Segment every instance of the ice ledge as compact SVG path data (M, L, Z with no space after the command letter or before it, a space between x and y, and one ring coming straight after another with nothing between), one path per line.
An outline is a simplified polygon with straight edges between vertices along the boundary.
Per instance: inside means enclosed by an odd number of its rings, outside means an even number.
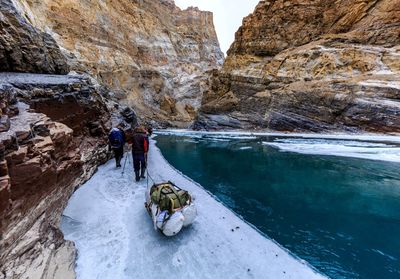
M288 137L295 137L309 139L326 139L349 140L355 140L375 142L381 142L400 143L400 134L387 134L365 133L354 134L336 133L297 133L265 131L259 131L255 132L242 130L222 131L197 131L185 129L165 129L163 130L155 130L155 134L166 135L173 135L190 136L197 137L201 136L218 137L229 137L233 139L238 138L250 136L254 137L261 136Z
M194 197L199 214L194 224L173 238L166 238L153 230L151 221L143 206L146 181L137 184L132 181L131 161L127 163L128 172L121 176L121 171L115 169L112 161L101 167L92 179L74 194L65 212L69 218L63 224L63 230L67 239L75 241L78 251L77 270L78 278L168 278L173 274L177 278L324 278L305 262L298 259L273 241L265 237L216 200L200 186L183 175L169 165L152 141L149 157L149 171L154 180L159 181L171 180L178 185L190 191Z

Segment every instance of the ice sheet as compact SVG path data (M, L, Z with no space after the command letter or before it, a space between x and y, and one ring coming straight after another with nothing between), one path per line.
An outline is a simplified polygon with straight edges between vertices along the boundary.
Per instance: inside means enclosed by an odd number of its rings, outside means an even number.
M310 139L278 139L272 142L262 142L262 144L278 148L283 151L300 153L303 154L324 155L328 155L348 157L395 162L400 162L400 146L397 145L373 142L365 142L344 140Z
M248 139L260 136L294 137L309 139L334 139L353 140L357 140L379 142L393 142L400 143L400 135L396 134L397 135L374 134L370 133L356 134L343 134L337 133L327 134L305 133L292 133L270 132L262 132L240 131L221 131L215 132L201 131L197 131L181 129L168 129L164 130L155 130L155 134L166 135L177 135L194 137L199 138L206 136L209 137L224 137L229 136L230 139L242 139L248 137L252 137Z
M62 228L66 238L75 242L78 251L77 268L78 278L88 279L99 278L158 278L252 278L324 278L307 264L291 255L273 241L265 237L216 200L201 187L172 168L166 161L152 141L149 157L149 169L152 177L158 182L170 180L193 193L198 210L198 216L194 224L172 239L164 237L153 229L151 220L143 206L146 181L133 183L131 157L127 164L127 171L123 177L112 161L101 167L93 177L73 195L64 213Z

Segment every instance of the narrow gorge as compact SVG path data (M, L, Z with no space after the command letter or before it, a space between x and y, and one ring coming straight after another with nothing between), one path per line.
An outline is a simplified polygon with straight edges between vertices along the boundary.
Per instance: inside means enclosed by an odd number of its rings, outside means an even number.
M90 178L100 165L110 159L107 135L112 126L121 122L133 126L139 122L161 127L170 126L186 127L191 124L201 103L202 92L207 88L208 78L204 73L221 66L223 59L214 28L212 13L192 8L182 11L171 1L25 1L1 0L0 5L0 94L1 113L0 134L0 278L75 278L75 249L73 243L65 241L59 228L62 212L75 189Z
M97 173L97 181L111 179L106 173L112 170L108 138L109 130L121 123L130 128L143 124L158 129L170 128L209 131L223 131L236 130L250 132L342 133L355 135L370 133L399 136L400 130L400 0L342 0L334 1L312 0L261 0L252 14L245 17L226 56L221 51L214 23L214 13L191 7L182 10L171 0L0 0L0 279L29 278L51 279L60 278L76 278L77 250L73 242L66 240L60 228L62 215L72 195ZM213 205L220 219L215 231L235 243L241 242L247 234L253 237L244 241L248 247L263 243L268 249L257 247L257 254L242 260L248 265L260 263L260 269L241 266L242 262L232 258L235 271L244 276L254 273L261 276L267 267L283 278L300 272L299 278L320 278L325 277L244 222L232 230L227 222L242 220L197 184L169 165L153 141L151 145L157 152L149 159L154 165L149 168L163 178L173 172L176 179L188 185L207 204ZM202 160L193 142L181 150L165 136L160 138L171 158L186 167L179 159L191 154L196 162ZM264 146L278 144L266 141L241 144L239 151L258 148L267 154L272 153ZM207 227L195 231L201 233L200 240L220 245L219 238L208 235ZM189 248L189 252L215 253L211 248L194 243ZM237 256L243 252L241 248L225 246L221 251ZM377 140L376 148L390 148L394 146ZM229 263L214 274L227 275ZM127 197L138 200L130 188L125 187ZM203 214L203 221L216 222L211 215ZM211 275L214 265L203 265ZM194 170L187 168L196 175L202 170L200 166ZM217 142L227 140L222 136L215 136ZM268 253L267 262L257 260ZM258 140L251 135L241 140ZM108 187L99 182L92 187ZM140 220L141 216L135 215L131 219ZM392 162L399 162L396 153ZM173 258L177 267L182 263ZM260 165L264 164L264 157L259 159ZM160 161L160 170L154 166ZM195 133L192 137L203 138Z
M202 94L206 90L208 82L206 72L220 67L224 58L214 29L212 13L199 11L196 7L181 11L172 0L154 1L150 0L96 1L62 1L20 0L17 7L27 20L38 29L51 34L63 51L71 71L84 72L90 74L109 88L122 104L134 107L142 120L163 127L188 127L193 120L201 103Z

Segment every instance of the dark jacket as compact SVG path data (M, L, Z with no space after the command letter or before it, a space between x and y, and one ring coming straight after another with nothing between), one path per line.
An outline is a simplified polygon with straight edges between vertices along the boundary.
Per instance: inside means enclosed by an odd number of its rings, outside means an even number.
M149 148L149 140L146 133L144 132L136 132L133 134L132 141L132 153L135 154L140 154L147 153Z

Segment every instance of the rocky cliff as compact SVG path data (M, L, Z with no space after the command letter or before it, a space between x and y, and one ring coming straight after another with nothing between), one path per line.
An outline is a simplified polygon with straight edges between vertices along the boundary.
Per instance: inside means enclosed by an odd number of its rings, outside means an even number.
M22 15L13 1L9 0L0 0L0 71L19 72L51 73L60 74L66 74L69 70L66 59L57 44L51 36L33 27Z
M233 128L252 129L267 129L283 131L338 131L357 132L361 131L376 132L400 132L400 0L337 1L307 0L286 1L282 0L260 1L253 14L244 19L242 27L237 31L235 40L230 49L222 70L213 72L212 88L204 95L201 112L194 127L201 129Z
M31 74L0 73L0 103L2 124L0 138L0 278L74 278L74 268L75 250L73 244L64 240L59 228L62 211L75 188L91 176L99 164L107 159L107 131L110 127L110 113L99 91L87 78L80 76L58 76Z
M98 165L110 158L107 149L107 133L112 125L124 121L131 125L137 123L136 113L128 105L135 106L143 120L155 119L159 123L166 125L188 125L195 117L208 78L203 73L221 65L223 58L213 26L212 14L193 8L182 11L170 0L69 1L0 0L0 278L74 278L75 249L73 244L65 240L59 228L61 215L70 196L76 188L92 176Z
M99 164L104 163L109 157L107 150L107 133L112 125L124 120L130 124L137 123L136 113L125 104L135 107L143 120L153 119L164 125L187 125L193 120L200 103L203 92L207 85L207 77L204 73L220 65L223 59L214 28L212 14L193 8L182 11L171 1L164 0L74 1L0 0L0 278L74 278L75 249L73 244L65 240L59 228L61 215L73 191L93 174ZM67 74L71 71L81 72Z
M203 92L207 87L207 79L204 73L221 65L223 57L214 28L212 13L200 11L194 7L183 11L175 6L174 1L158 0L132 0L88 1L64 0L60 1L42 0L17 0L18 6L25 19L38 29L52 35L63 50L71 70L89 73L113 90L123 103L135 107L140 117L146 120L154 119L166 125L187 126L193 119L200 105Z

